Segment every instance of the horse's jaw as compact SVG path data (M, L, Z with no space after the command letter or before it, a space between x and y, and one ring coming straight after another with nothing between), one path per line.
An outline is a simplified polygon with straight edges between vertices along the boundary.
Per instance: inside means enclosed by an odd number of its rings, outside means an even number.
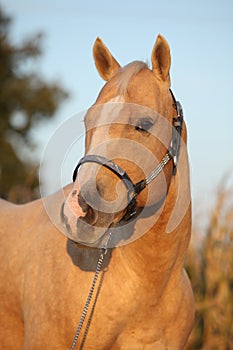
M116 228L121 221L125 214L126 210L123 210L117 213L106 213L95 211L91 212L84 212L78 202L77 197L77 191L71 191L71 193L63 204L61 210L61 220L63 224L63 231L68 238L80 244L89 246L94 247L101 247L105 241L111 229L117 232Z
M128 244L138 239L143 235L148 232L158 219L162 212L166 196L165 194L155 205L145 207L138 201L136 205L134 215L127 220L127 215L128 206L122 203L123 210L112 212L112 213L95 210L90 211L80 200L80 190L77 184L74 184L73 188L62 206L61 211L62 231L68 238L77 243L91 247L102 247L105 243L108 236L111 232L111 239L108 246L110 248Z

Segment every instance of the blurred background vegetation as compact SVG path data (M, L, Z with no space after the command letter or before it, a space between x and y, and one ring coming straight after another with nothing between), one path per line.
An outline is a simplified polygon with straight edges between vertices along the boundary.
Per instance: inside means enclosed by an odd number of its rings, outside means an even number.
M44 81L35 73L28 73L24 68L28 61L37 59L42 53L41 46L42 38L41 33L17 46L10 42L10 30L11 20L0 7L0 151L0 197L4 198L16 203L24 203L39 197L38 184L38 162L30 156L36 146L30 136L31 129L36 127L39 122L51 119L55 114L61 102L68 97L68 93L58 84ZM186 268L191 279L196 301L196 317L195 326L186 349L191 350L203 349L214 350L228 350L233 349L233 304L232 300L233 280L233 193L221 187L216 194L215 204L208 216L207 224L203 228L194 220L192 240L187 257Z
M222 187L217 191L213 206L208 216L208 221L206 226L198 229L199 223L194 220L192 238L188 253L186 264L186 268L190 277L194 293L196 305L196 315L195 326L192 333L186 350L206 349L211 350L229 350L233 349L233 193L226 188Z
M54 115L60 104L69 95L58 84L47 82L41 79L39 73L29 72L25 68L30 62L39 58L42 54L41 45L43 35L39 34L25 41L20 45L14 45L10 39L10 34L11 18L7 17L0 5L0 151L0 197L10 200L16 203L22 203L37 198L39 194L38 187L38 160L34 161L32 152L36 145L34 144L30 134L31 129L36 127L41 121L51 119Z

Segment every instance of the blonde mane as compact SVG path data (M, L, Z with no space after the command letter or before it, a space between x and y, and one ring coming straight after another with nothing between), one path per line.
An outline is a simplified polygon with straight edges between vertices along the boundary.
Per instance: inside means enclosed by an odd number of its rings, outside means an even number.
M117 71L117 76L116 89L119 94L120 92L120 96L125 96L127 89L127 87L131 79L140 71L145 68L148 68L148 66L145 62L139 61L134 61L121 68Z

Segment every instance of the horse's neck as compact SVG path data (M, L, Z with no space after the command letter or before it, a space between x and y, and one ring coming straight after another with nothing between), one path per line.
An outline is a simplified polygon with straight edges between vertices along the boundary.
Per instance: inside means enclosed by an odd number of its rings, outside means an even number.
M119 253L124 261L124 264L129 266L134 272L143 278L149 278L156 283L161 283L168 278L170 274L174 274L175 270L179 275L183 268L183 264L190 237L191 210L190 205L179 225L171 232L167 234L167 224L169 221L175 202L172 198L168 196L160 216L152 227L139 239L134 242L123 247L119 248ZM143 228L143 221L141 226Z

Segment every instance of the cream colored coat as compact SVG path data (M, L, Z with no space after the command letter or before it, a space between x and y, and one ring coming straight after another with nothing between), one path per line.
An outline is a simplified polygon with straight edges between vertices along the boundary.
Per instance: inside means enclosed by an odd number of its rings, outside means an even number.
M64 350L70 348L92 280L98 257L98 250L77 245L68 240L53 224L45 211L42 199L25 205L17 206L4 201L0 202L1 215L0 238L0 339L1 349L8 350L14 349L33 350ZM189 280L183 268L184 260L190 238L191 222L191 204L186 210L181 220L171 233L166 233L167 224L177 201L179 176L170 176L171 168L167 167L165 176L169 182L169 189L162 213L157 221L144 236L132 243L113 249L107 265L107 269L87 339L84 348L90 350L143 350L180 350L184 348L192 328L194 317L194 307L193 296ZM144 73L150 77L157 72L156 78L151 78L159 87L161 91L170 86L169 70L170 66L170 53L166 40L159 36L152 53L152 64L154 72L149 71ZM117 63L99 38L93 48L97 68L105 80L109 80L119 67ZM105 89L100 95L99 102L106 101L113 95ZM51 198L54 203L54 211L60 212L61 205L55 194ZM137 75L132 82L132 90L137 84ZM144 193L139 198L139 203L144 201ZM189 196L189 192L178 195ZM87 151L90 136L86 143ZM68 194L72 187L67 187ZM148 97L147 105L151 103Z

